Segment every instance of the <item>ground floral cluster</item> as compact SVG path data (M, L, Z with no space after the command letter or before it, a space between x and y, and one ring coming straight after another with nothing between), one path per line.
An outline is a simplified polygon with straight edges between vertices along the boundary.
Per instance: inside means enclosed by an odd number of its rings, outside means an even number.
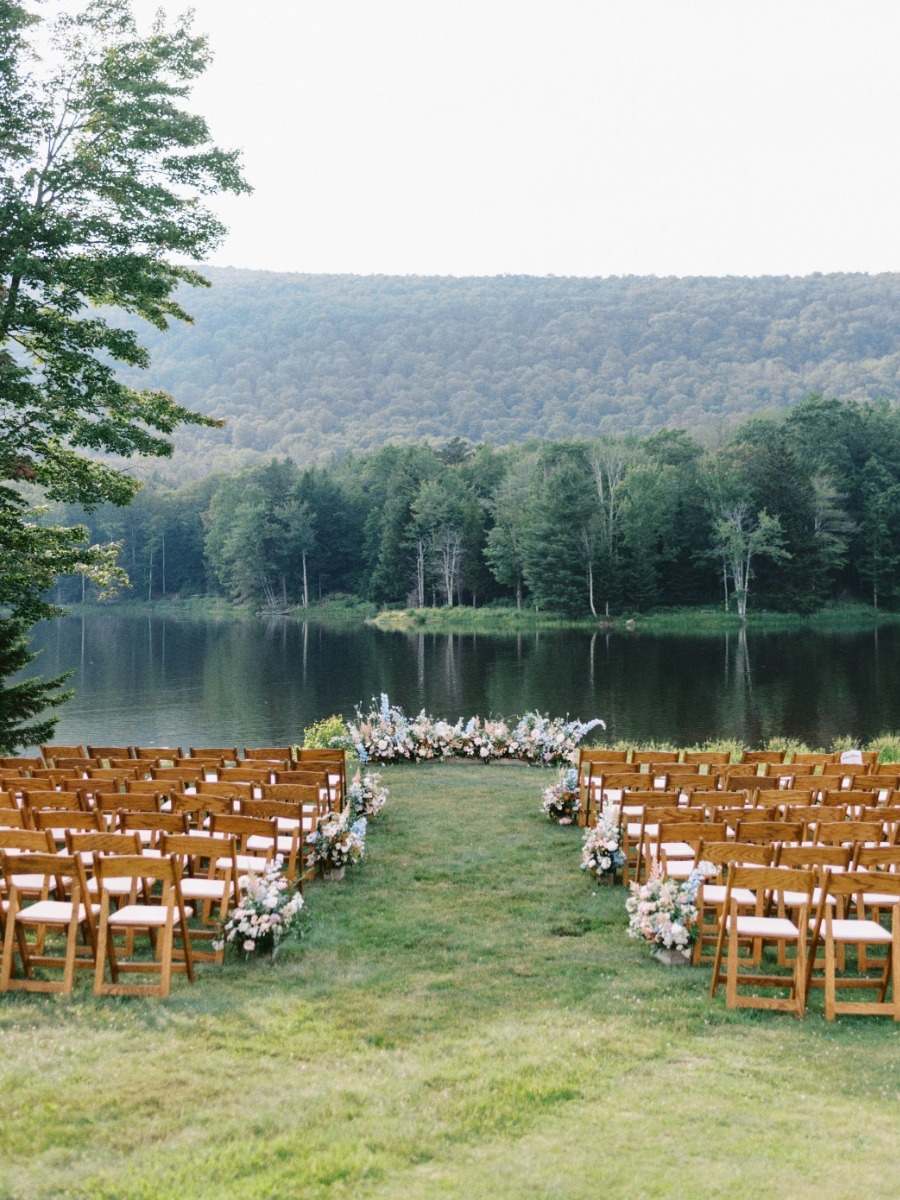
M364 857L367 822L363 815L352 820L349 810L341 814L333 813L319 819L316 830L308 835L306 841L312 847L314 860L322 869L337 869L358 863Z
M580 792L577 768L566 768L560 771L557 782L544 789L541 811L549 820L561 825L572 825L576 819L580 808Z
M615 876L617 871L624 865L626 857L621 847L622 830L620 809L618 805L606 805L596 825L585 833L582 848L581 869L589 872L598 879Z
M306 916L303 897L283 872L283 858L279 854L262 874L250 873L239 880L242 895L240 901L230 912L224 924L222 941L218 945L229 945L248 957L264 952L274 952L283 940L301 935Z
M628 936L641 939L661 948L687 950L696 939L698 914L697 895L702 882L710 870L709 865L702 862L686 880L679 881L665 877L658 867L654 867L646 883L630 883L630 895L626 901L626 910L629 916Z
M426 761L454 756L484 760L510 759L545 765L573 761L579 744L590 731L605 724L598 718L585 722L548 717L534 711L511 722L503 719L459 718L454 724L431 717L422 710L416 717L408 718L400 707L390 704L387 694L382 693L379 704L374 701L368 714L357 708L356 721L347 723L348 733L361 762Z
M364 775L357 771L347 790L347 804L352 822L360 817L371 819L380 812L387 800L389 793L388 789L382 783L379 773L366 771Z

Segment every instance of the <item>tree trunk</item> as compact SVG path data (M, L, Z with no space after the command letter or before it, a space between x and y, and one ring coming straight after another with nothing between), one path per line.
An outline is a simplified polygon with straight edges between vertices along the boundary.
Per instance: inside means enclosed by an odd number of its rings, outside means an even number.
M302 553L302 578L303 600L303 608L306 609L309 607L308 593L307 560L305 549Z

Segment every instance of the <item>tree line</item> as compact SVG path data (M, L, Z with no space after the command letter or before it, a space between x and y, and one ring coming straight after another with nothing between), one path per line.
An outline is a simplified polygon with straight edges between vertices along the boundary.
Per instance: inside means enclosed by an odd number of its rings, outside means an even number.
M213 288L191 297L194 325L141 331L153 365L153 382L193 408L225 420L221 431L185 427L176 434L176 453L164 477L173 484L286 456L302 466L340 453L367 453L393 440L435 442L458 436L476 444L637 433L680 427L703 438L718 426L729 430L759 411L781 412L815 392L851 400L897 399L900 370L900 274L833 274L794 278L460 278L304 275L208 269ZM140 387L142 372L125 370L122 377Z
M748 606L805 613L838 599L853 598L886 608L900 605L900 410L889 405L811 396L781 417L754 417L740 425L719 447L708 449L683 430L582 439L532 441L500 449L455 438L440 446L391 444L363 455L348 454L318 465L300 466L287 458L182 485L147 484L127 508L104 505L92 512L58 505L50 516L66 524L84 522L94 543L118 542L133 596L147 600L215 594L264 609L310 606L330 596L351 594L381 605L512 604L581 618L683 605L724 604L744 617ZM91 584L79 576L60 580L54 598L64 604L91 595Z

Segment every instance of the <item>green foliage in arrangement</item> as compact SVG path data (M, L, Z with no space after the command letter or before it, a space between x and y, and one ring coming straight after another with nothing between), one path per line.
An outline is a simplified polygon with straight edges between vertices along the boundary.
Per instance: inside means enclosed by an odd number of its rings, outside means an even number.
M339 748L352 749L352 742L348 734L347 725L342 716L338 715L333 715L312 724L303 730L302 748L310 749Z
M847 1018L826 1024L818 991L803 1022L784 1014L727 1010L723 998L709 999L709 969L665 969L626 935L625 888L597 885L580 870L581 829L551 825L537 812L540 787L555 774L527 767L433 766L415 771L385 770L391 793L363 868L339 885L314 883L304 891L311 918L302 946L285 945L274 968L264 963L199 964L195 986L177 976L169 1000L96 1001L82 971L71 999L10 993L0 999L0 1085L5 1096L0 1194L23 1199L207 1200L350 1195L361 1200L491 1197L500 1200L588 1200L597 1196L755 1200L773 1191L802 1200L834 1200L863 1192L881 1196L896 1140L898 1032L889 1019ZM847 1138L848 1105L854 1115L854 1136Z

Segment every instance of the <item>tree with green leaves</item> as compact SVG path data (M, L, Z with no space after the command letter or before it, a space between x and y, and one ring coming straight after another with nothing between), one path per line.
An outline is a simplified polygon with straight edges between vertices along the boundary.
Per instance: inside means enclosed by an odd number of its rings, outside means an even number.
M224 228L201 199L217 191L246 192L237 154L214 146L205 120L186 107L192 84L210 61L206 40L193 34L188 16L167 28L161 15L147 36L139 32L128 0L91 0L78 12L45 23L35 2L8 0L0 6L0 607L9 620L29 623L52 612L45 593L57 575L84 571L101 582L113 578L113 556L108 548L87 545L82 527L44 527L40 522L40 500L79 504L88 512L103 502L126 505L140 487L134 476L100 457L169 456L172 432L181 424L216 425L216 420L188 410L162 391L132 388L117 378L117 367L146 368L149 358L127 321L135 317L163 329L172 320L190 320L175 294L179 284L205 285L203 277L185 263L202 261L224 235Z
M779 518L769 515L763 508L754 518L746 503L738 503L721 508L715 517L713 526L714 554L721 559L727 589L729 577L740 621L745 623L754 560L764 556L781 562L791 557L783 546L783 535ZM728 608L728 595L726 590L725 607Z

